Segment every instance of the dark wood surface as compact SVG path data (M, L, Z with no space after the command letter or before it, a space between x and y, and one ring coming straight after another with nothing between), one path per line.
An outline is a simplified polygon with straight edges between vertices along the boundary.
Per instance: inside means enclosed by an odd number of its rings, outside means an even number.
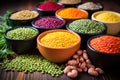
M103 75L99 75L101 76L95 77L91 76L86 73L79 73L79 74L76 78L72 79L69 78L65 75L64 74L59 77L53 77L47 74L42 74L39 72L28 73L13 71L15 72L7 72L3 69L0 66L0 80L120 80L120 76L119 76L120 74L116 72L112 73L114 72L107 72ZM16 11L19 10L24 9L28 9L35 10L36 5L41 1L43 0L0 0L0 16L1 16L8 10ZM81 0L84 2L88 1L99 2L103 4L104 6L104 10L108 10L115 11L120 13L120 0Z

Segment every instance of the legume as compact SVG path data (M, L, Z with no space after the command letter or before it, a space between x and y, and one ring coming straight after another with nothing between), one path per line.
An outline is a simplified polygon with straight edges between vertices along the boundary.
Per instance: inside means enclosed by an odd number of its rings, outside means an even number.
M119 54L120 52L120 37L110 36L102 36L95 38L90 41L90 46L96 50L102 52L106 53L107 54Z
M63 8L63 6L55 2L48 1L44 3L39 5L38 6L39 9L51 11L55 11L59 9Z
M40 42L46 46L50 47L59 48L67 47L71 46L75 44L79 41L78 37L77 37L71 33L69 32L58 31L56 32L52 32L47 34L40 39Z
M3 64L2 65L3 68L5 68L5 70L14 70L27 72L31 72L38 71L42 73L47 73L51 75L52 76L58 76L62 74L63 72L64 65L61 65L59 66L56 64L47 60L41 56L37 55L32 55L24 54L26 55L21 55L16 57L16 58L11 61L7 60L4 60Z
M105 27L103 27L103 25L95 21L88 19L82 19L74 21L73 22L69 24L69 28L74 31L76 32L85 33L91 33L89 34L94 33L98 33L103 31L104 29L105 31Z
M81 0L59 0L60 3L67 4L77 4L81 2Z
M61 27L63 25L63 21L58 18L52 17L46 17L39 19L36 21L35 22L34 24L36 24L34 25L40 28L47 28L45 29L57 28Z
M114 14L116 13L108 12L105 12L101 13L95 16L96 19L104 22L120 22L120 15Z
M31 28L19 27L21 28L18 28L8 31L6 34L7 37L13 39L18 40L22 40L31 38L37 35L39 33L37 31Z
M88 17L88 13L85 11L75 8L65 8L61 10L57 13L57 14L63 18L69 18L67 19L76 18L87 18Z
M88 10L97 10L102 8L102 6L100 5L98 5L92 2L86 2L86 3L79 5L78 8Z
M14 13L9 17L12 19L21 20L25 20L34 18L38 16L39 14L35 11L26 10L22 10L20 11L19 11L15 13Z

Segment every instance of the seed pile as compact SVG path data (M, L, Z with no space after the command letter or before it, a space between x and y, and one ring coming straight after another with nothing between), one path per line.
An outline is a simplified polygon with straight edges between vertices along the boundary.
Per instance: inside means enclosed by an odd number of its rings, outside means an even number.
M60 48L67 47L71 46L75 44L79 41L78 37L77 37L71 33L70 32L58 31L56 32L52 32L47 34L40 39L40 42L44 45L49 47Z
M38 16L39 14L35 11L26 10L22 10L20 11L19 11L15 13L14 13L9 17L12 19L21 20L25 20L34 18Z
M27 72L31 72L38 71L42 73L47 73L51 75L52 76L58 76L63 73L63 71L64 65L61 65L59 66L56 64L47 60L41 56L37 55L31 55L25 54L27 55L21 55L17 57L11 61L7 60L4 60L3 64L2 65L3 68L5 68L5 70L14 70Z
M98 33L103 31L104 29L105 31L105 27L103 27L103 25L98 22L88 19L82 19L74 21L73 22L69 24L69 28L72 30L76 32L83 33L91 33L89 34L94 33Z
M98 5L92 2L86 2L86 3L79 5L78 8L88 10L97 10L102 8L102 6L100 5Z
M76 54L73 55L72 59L68 61L64 70L64 72L68 77L73 78L77 77L79 71L80 72L89 72L87 73L93 76L98 76L99 74L103 74L104 73L102 69L100 68L95 68L94 64L93 66L92 64L88 57L86 50L78 50Z
M92 39L90 42L91 47L98 51L103 52L109 54L120 54L120 37L110 36L100 36L100 37Z
M81 0L59 0L60 3L67 4L77 4L81 2Z
M61 27L63 25L63 21L61 19L53 17L43 17L45 18L41 18L34 22L36 23L33 23L38 27L40 28L44 28L48 29L57 28Z
M31 38L37 35L39 33L37 31L31 28L19 27L21 28L18 28L8 31L6 35L7 37L15 40L22 40Z

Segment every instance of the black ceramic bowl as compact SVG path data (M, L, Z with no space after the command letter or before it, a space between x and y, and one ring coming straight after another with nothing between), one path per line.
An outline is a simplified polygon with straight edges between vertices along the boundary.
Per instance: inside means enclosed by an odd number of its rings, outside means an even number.
M36 48L36 42L37 44L36 40L39 33L39 32L36 28L30 27L28 28L31 28L38 32L38 34L31 38L23 40L15 40L10 38L6 36L7 32L11 30L15 29L17 28L12 28L7 30L4 34L4 37L8 46L8 48L9 48L14 51L14 52L19 54L26 53L32 51Z
M87 48L88 56L91 61L93 64L94 65L97 67L99 67L103 69L105 71L118 71L118 68L120 71L120 53L116 54L111 54L113 53L110 54L98 51L91 47L93 46L90 45L90 41L95 38L102 36L106 36L104 35L96 35L98 36L94 36L90 38L87 42Z
M55 12L58 10L44 10L37 7L40 5L44 3L41 3L37 5L36 8L37 12L41 15L39 16L55 16ZM60 3L56 3L59 5L63 6L64 9L64 5Z
M40 14L36 11L35 11L38 15L38 16L30 19L27 19L23 20L25 19L21 20L17 19L12 19L10 16L15 13L19 11L16 11L12 13L8 16L9 25L12 27L14 27L20 25L24 25L31 26L31 22L35 19L39 17L39 15Z
M33 27L38 29L40 33L41 33L48 30L57 29L65 29L66 21L64 19L54 16L43 16L45 17L41 17L32 21L32 25ZM62 21L64 23L62 25L58 26L55 28L40 28L40 27L35 25L35 23L38 19L39 20L43 18L47 18L48 17L56 18Z
M106 28L102 31L97 33L82 33L74 31L69 28L69 24L73 22L74 21L71 22L66 25L66 29L70 31L72 31L80 35L81 37L81 49L86 49L87 47L87 40L91 37L96 35L105 34L106 34L107 29L106 25L102 24L104 23L98 22L99 23L103 25L102 27Z
M79 8L85 10L87 11L89 15L88 18L91 19L91 17L94 12L101 11L105 8L104 7L102 3L94 3L97 5L102 7L98 9L92 9L94 10L90 9L92 10L89 9ZM85 3L80 4L81 5L86 3L88 2L83 2ZM76 7L78 8L79 5Z

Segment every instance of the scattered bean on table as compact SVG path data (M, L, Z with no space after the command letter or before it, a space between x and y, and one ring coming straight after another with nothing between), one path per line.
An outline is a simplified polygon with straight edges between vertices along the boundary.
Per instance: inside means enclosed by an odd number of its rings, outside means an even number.
M91 33L89 34L94 33L98 33L103 31L104 29L105 31L105 27L103 27L104 25L98 22L88 19L78 19L80 20L76 20L69 24L69 28L74 31L80 33Z

